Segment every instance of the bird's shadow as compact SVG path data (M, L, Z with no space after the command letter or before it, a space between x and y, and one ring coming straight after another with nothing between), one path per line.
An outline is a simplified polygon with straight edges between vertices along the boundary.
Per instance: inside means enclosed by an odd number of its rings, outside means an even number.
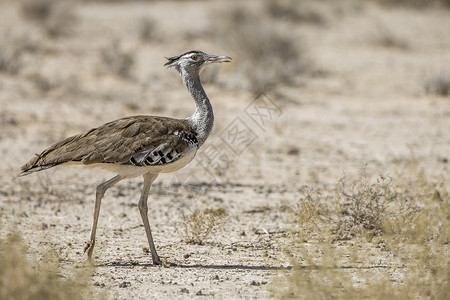
M385 265L371 266L329 266L309 265L295 266L297 267L290 266L282 267L261 265L257 266L234 264L227 265L225 264L183 264L177 263L165 262L162 267L188 269L202 269L225 270L242 270L265 271L273 271L290 270L294 268L299 269L309 270L328 269L374 269L385 269L389 267ZM150 263L128 262L108 262L110 263L97 264L93 266L98 267L121 267L125 268L140 267L150 268L151 267L160 267L161 266Z

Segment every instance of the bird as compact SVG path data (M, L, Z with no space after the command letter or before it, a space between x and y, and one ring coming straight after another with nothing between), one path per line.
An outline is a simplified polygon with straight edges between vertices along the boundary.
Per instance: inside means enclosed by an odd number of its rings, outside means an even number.
M24 176L39 171L62 165L80 165L90 167L99 167L114 172L116 176L98 185L96 191L93 221L90 238L84 249L91 261L96 239L96 232L102 198L107 190L122 180L142 176L144 181L142 191L138 203L138 207L145 230L154 265L160 265L162 262L156 251L148 218L148 209L147 202L151 186L160 173L167 173L176 171L187 165L194 157L199 148L204 144L212 130L214 122L213 108L200 80L200 73L207 66L214 63L231 62L231 57L211 55L203 52L194 50L168 58L164 66L177 71L180 75L185 86L194 100L195 104L195 112L188 118L180 119L158 116L141 115L126 117L109 122L83 133L69 137L58 142L36 155L22 167L18 176Z

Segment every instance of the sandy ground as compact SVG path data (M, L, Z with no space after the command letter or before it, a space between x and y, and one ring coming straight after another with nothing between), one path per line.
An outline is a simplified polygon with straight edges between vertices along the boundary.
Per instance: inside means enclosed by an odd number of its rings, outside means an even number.
M77 167L57 168L22 178L15 177L20 167L34 155L60 139L121 117L139 114L163 115L184 118L193 113L194 105L177 74L163 69L164 58L194 49L235 58L233 63L213 67L219 78L204 86L214 105L216 118L214 131L193 162L177 173L161 175L155 183L149 202L149 215L159 255L172 265L167 267L153 266L149 255L142 250L147 244L137 205L143 181L139 178L122 182L107 192L103 202L97 234L95 270L92 280L96 294L106 291L109 299L182 298L206 296L213 298L270 298L273 280L290 263L282 250L294 221L288 206L296 206L305 185L331 186L345 174L358 174L364 166L369 174L388 173L395 169L396 162L409 159L412 151L422 167L433 176L449 177L450 134L450 98L430 96L424 92L423 81L431 74L450 71L450 12L438 9L383 8L376 5L344 5L342 9L322 7L327 20L324 26L300 23L286 23L294 38L301 38L311 60L321 75L295 79L294 85L282 86L274 93L257 99L244 89L234 89L232 81L242 49L228 49L207 31L231 8L219 2L195 1L93 3L82 2L72 8L76 14L76 24L62 37L50 38L35 23L25 20L17 3L3 0L0 5L0 30L5 41L12 37L21 37L37 49L24 53L20 69L17 73L0 72L0 214L3 231L12 222L17 223L33 255L39 257L51 248L61 252L63 270L67 272L84 264L83 246L89 237L96 185L113 176L101 170ZM228 214L227 223L203 245L187 245L177 228L183 213L204 208L225 208ZM99 58L101 49L112 46L114 39L135 57L131 79L124 79L104 72ZM137 22L144 16L156 21L155 38L145 43L138 39ZM378 253L379 258L371 267L390 265L393 260ZM260 9L259 2L250 1L240 5L242 10ZM395 38L399 45L390 46L380 41L387 36ZM234 129L245 130L245 136L238 140L232 135ZM47 81L49 88L43 88L43 80Z

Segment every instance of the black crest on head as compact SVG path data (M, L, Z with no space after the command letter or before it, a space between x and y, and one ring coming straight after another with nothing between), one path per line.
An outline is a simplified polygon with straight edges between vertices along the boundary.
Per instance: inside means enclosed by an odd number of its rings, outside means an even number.
M165 58L169 61L165 63L164 66L168 66L172 64L172 63L176 61L183 56L184 56L188 54L204 54L203 52L195 50L191 50L193 51L189 51L180 55L168 58Z

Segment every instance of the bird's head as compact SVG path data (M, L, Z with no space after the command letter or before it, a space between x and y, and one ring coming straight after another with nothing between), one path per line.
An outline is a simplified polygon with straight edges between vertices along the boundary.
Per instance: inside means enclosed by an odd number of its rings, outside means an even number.
M213 63L230 62L231 58L227 56L220 56L210 55L205 53L201 51L190 51L180 55L168 58L168 62L163 65L168 68L172 68L176 69L180 73L184 70L190 72L196 72L200 73L206 66Z

